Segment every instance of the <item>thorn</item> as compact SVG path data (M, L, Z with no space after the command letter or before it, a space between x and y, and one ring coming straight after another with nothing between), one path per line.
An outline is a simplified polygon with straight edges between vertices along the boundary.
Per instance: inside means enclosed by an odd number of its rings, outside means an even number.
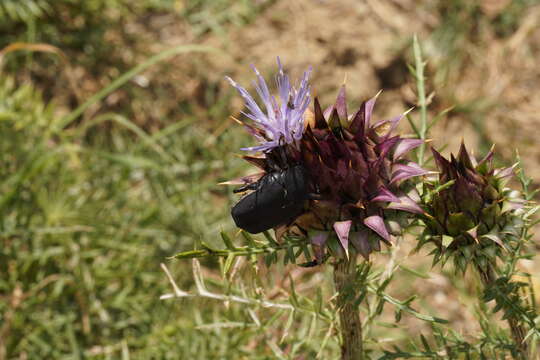
M410 108L403 113L403 116L407 116L409 113L415 109L414 105L413 107ZM381 89L379 93L383 91ZM379 94L375 95L378 96L378 95Z
M243 122L235 117L231 115L230 117L229 115L229 118L238 123L241 125L243 125Z

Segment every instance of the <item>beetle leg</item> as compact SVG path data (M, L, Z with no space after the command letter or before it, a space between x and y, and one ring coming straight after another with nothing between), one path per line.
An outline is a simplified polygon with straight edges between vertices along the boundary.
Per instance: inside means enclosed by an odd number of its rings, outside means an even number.
M300 232L302 233L304 237L307 237L308 233L308 231L299 225L297 224L295 224L295 225L299 231Z
M307 200L322 200L323 198L324 197L320 194L314 193L308 193L307 196Z
M299 264L298 265L302 267L307 267L305 268L313 267L324 264L328 259L330 256L329 254L325 254L324 258L319 262L317 259L312 259L314 260L305 263Z
M248 190L256 190L258 185L258 182L253 182L255 183L250 183L236 189L233 189L233 193L237 193L244 192Z
M315 266L319 265L319 264L316 258L311 261L299 264L297 265L299 266L307 268L315 267Z
M266 157L268 166L275 172L281 171L280 170L280 168L277 162L276 161L275 156L268 154Z

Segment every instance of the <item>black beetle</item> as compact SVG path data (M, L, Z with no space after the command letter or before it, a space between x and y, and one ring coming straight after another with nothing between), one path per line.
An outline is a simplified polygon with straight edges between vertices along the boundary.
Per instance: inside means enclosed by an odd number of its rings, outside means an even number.
M304 203L309 198L308 193L307 174L305 168L301 165L295 165L288 168L268 173L256 182L235 190L235 192L239 192L247 190L255 190L244 197L232 208L231 213L236 226L253 234L259 233L270 229L279 225L288 223L301 214L304 210Z

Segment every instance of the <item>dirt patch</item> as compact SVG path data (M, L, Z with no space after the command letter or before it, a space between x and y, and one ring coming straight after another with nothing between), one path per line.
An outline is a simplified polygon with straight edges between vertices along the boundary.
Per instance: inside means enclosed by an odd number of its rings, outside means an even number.
M368 2L346 1L337 2L302 0L294 2L279 1L269 8L249 26L231 29L225 36L206 38L205 43L225 50L231 56L211 58L208 65L215 81L227 73L246 86L253 78L247 64L254 64L268 77L275 68L275 57L279 55L288 68L297 76L310 65L314 66L313 81L315 93L327 104L332 101L338 88L346 77L349 99L357 103L384 89L376 114L382 117L405 110L414 104L415 98L412 79L406 65L410 60L410 40L414 33L420 34L429 60L429 75L428 91L437 90L431 108L432 116L447 107L454 106L455 110L433 130L436 146L448 143L448 150L455 151L463 138L480 152L486 151L491 142L497 143L501 156L507 161L512 161L514 149L518 148L532 177L540 183L540 147L535 146L540 118L537 110L540 106L540 71L536 63L540 47L540 7L531 7L513 34L503 38L497 35L495 28L484 28L476 34L474 42L464 42L460 65L450 70L444 81L436 80L439 70L449 59L442 58L430 33L444 21L443 14L432 13L433 8L419 6L413 1ZM497 16L506 3L498 1L486 1L481 10L493 17Z
M78 86L76 99L65 90L68 80L50 81L46 93L58 103L73 108L129 68L144 61L149 55L176 45L195 43L213 46L222 52L214 55L185 55L150 69L107 98L101 106L86 112L89 119L98 111L120 111L147 129L158 128L179 120L188 113L196 117L202 127L224 122L228 111L228 96L234 92L224 79L227 74L248 87L253 76L248 64L255 64L268 79L275 70L276 57L280 56L287 69L297 78L309 65L313 66L313 90L324 104L331 104L341 83L346 79L348 94L353 106L383 90L376 111L378 117L392 116L415 105L414 81L408 72L407 63L411 63L411 40L414 33L419 34L428 60L428 92L437 91L430 106L431 116L451 106L455 109L433 129L434 146L448 144L447 151L456 151L462 138L482 154L495 142L504 161L512 163L515 148L519 149L528 170L536 183L540 183L540 147L536 146L540 119L540 70L537 65L540 48L540 6L529 6L504 32L497 25L513 4L505 0L487 0L455 10L457 2L404 0L383 2L372 0L361 2L353 0L332 1L318 0L280 1L267 1L261 13L255 13L247 26L228 25L201 35L186 19L174 12L152 12L131 18L104 33L104 38L112 47L111 59L121 58L122 67L103 64L99 72L75 64L84 62L84 54L66 53L72 60L71 83ZM38 76L56 79L57 68L49 67ZM442 39L451 37L454 53L448 52ZM242 107L241 100L234 96L234 111ZM219 111L208 111L217 105L221 107ZM462 28L469 32L457 33Z

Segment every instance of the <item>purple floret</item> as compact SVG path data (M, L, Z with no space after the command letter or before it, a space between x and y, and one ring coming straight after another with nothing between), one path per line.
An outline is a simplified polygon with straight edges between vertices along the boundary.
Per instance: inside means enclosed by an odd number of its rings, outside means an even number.
M247 151L262 151L267 152L280 145L291 144L302 138L304 127L304 114L310 103L310 95L309 76L311 72L311 67L304 73L298 88L292 87L288 76L284 73L282 65L278 56L277 61L279 71L276 77L276 84L279 96L279 104L275 97L271 95L268 86L258 70L253 66L257 79L253 83L265 110L264 112L248 91L229 77L225 78L235 87L244 100L248 111L242 113L254 122L255 127L261 130L263 135L253 134L261 144L257 146L241 149Z

